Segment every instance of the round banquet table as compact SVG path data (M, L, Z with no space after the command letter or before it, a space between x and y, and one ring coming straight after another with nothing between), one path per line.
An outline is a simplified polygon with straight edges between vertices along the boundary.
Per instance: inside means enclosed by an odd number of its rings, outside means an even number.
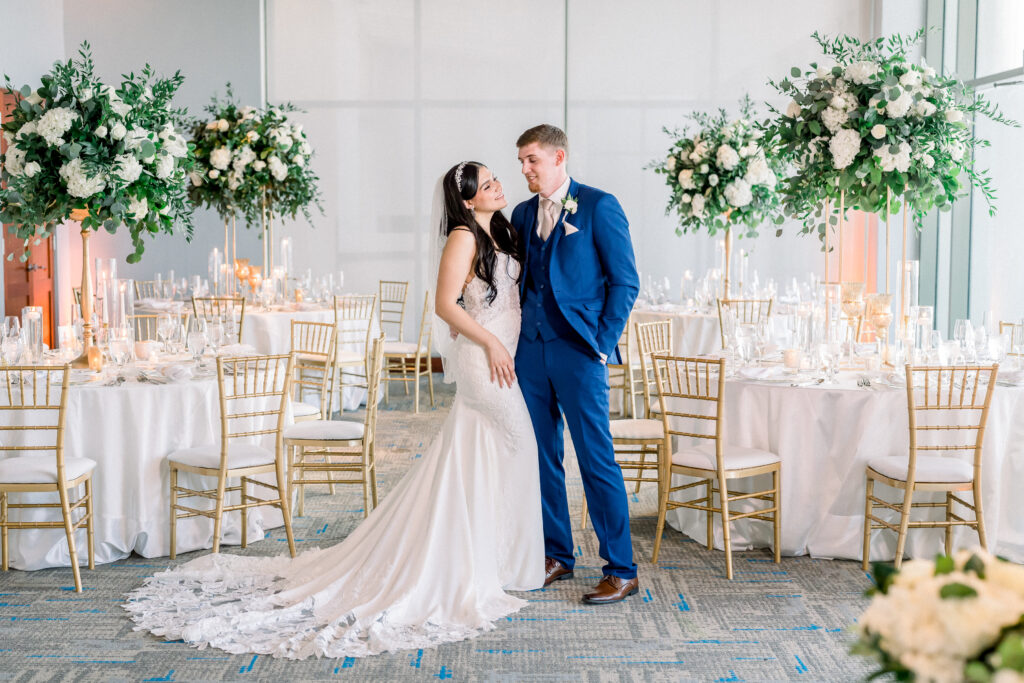
M321 308L295 309L288 307L275 307L269 310L247 309L243 329L242 342L252 345L259 354L275 354L288 353L291 348L291 322L296 321L330 323L334 321L334 309L327 307ZM359 387L346 387L343 393L342 410L357 410L365 401L367 389ZM365 354L365 343L347 343L340 345L339 350L342 350ZM339 324L339 330L366 330L358 321L343 320ZM371 320L371 338L379 333L379 327L375 318ZM334 406L338 405L336 396Z
M682 356L700 356L718 352L722 349L717 312L709 313L700 312L687 308L670 304L634 308L630 318L631 332L635 330L635 324L668 319L672 322L673 353Z
M169 555L169 472L165 457L177 449L220 443L220 411L216 379L206 378L159 385L133 382L108 387L95 383L70 386L66 417L65 456L90 458L98 463L93 475L95 550L97 563L106 563L127 557L134 551L144 557L161 557ZM10 565L26 571L71 564L64 529L23 529L9 532ZM178 520L177 549L179 553L212 547L212 520L203 517ZM279 509L263 506L250 510L248 517L248 538L263 539L265 530L284 525ZM240 514L225 514L222 530L222 544L240 544ZM11 520L24 519L59 519L59 510L10 510ZM181 484L192 487L213 488L215 481L182 472ZM84 528L75 536L80 562L87 557L86 534ZM12 503L19 496L31 496L38 501L56 500L56 494L11 494ZM258 442L265 447L273 449L273 436ZM13 420L13 414L5 411L0 419ZM36 457L53 457L50 451ZM266 496L271 492L260 490L257 495Z
M771 451L781 456L783 554L861 560L865 497L865 468L869 459L884 455L907 455L909 447L907 397L905 388L892 388L875 383L869 388L858 387L856 372L843 372L837 384L791 386L789 382L771 383L733 379L725 383L725 443ZM1024 476L1024 387L996 386L992 399L983 445L982 478L983 509L990 552L1024 563L1024 496L1019 495ZM732 524L733 550L772 546L771 524L746 518ZM906 549L911 558L931 558L943 550L943 529L910 529ZM667 514L668 525L701 543L707 543L703 512L676 508ZM884 561L893 559L897 540L895 533L885 529L872 532L871 561ZM967 548L979 545L975 531L958 526L954 531L954 548ZM769 488L770 477L729 483L738 492ZM892 501L902 500L902 493L880 484L875 487L876 495ZM715 517L714 545L723 549L720 517ZM926 514L943 515L942 509L916 509L914 520ZM750 501L737 501L732 509L746 511L755 507ZM936 494L918 493L914 501L935 499ZM674 486L694 479L675 474ZM671 531L666 530L665 542L673 542ZM688 496L703 489L697 488L681 493ZM970 502L970 492L960 496Z

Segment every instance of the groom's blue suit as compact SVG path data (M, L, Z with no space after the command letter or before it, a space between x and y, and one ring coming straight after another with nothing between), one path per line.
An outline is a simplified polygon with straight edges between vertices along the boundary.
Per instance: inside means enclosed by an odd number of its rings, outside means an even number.
M562 417L563 412L575 447L593 525L600 543L600 554L607 562L603 573L626 579L635 577L626 494L622 474L615 460L609 425L609 387L607 369L601 358L618 359L617 345L640 287L626 217L615 196L571 180L567 196L577 199L577 212L562 211L547 241L537 235L538 195L516 206L511 221L517 232L524 265L521 287L523 322L516 358L516 372L531 416L538 444L546 555L573 569L574 549L565 485Z

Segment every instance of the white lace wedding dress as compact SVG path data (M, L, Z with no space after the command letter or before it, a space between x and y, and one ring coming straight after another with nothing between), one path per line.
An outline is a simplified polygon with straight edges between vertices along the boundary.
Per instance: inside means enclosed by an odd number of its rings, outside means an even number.
M536 441L519 385L504 389L491 382L484 349L460 336L448 357L457 388L450 414L429 449L373 512L344 541L328 549L307 551L296 557L248 557L212 553L147 579L145 585L130 594L126 607L141 630L201 647L211 646L235 653L256 653L296 659L309 656L356 657L467 639L494 628L493 622L522 608L528 603L503 591L540 589L544 579L544 552ZM495 270L497 298L488 305L485 284L476 278L465 289L465 309L514 353L520 325L516 261L499 252Z

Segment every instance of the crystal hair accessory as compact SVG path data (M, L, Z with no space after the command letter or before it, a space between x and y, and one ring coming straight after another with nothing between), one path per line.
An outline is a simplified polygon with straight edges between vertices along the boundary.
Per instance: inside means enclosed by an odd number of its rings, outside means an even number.
M464 161L460 163L456 170L455 175L455 181L458 189L461 193L462 187L462 179L464 167L466 166L467 162Z

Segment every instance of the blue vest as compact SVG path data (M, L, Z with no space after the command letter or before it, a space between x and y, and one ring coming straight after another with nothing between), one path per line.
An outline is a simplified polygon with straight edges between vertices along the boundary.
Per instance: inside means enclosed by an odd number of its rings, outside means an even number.
M541 338L547 342L560 337L576 341L579 336L559 310L552 293L549 267L552 254L551 246L554 241L550 235L546 241L535 235L531 240L529 259L529 267L525 275L525 296L523 304L521 334L529 339Z

